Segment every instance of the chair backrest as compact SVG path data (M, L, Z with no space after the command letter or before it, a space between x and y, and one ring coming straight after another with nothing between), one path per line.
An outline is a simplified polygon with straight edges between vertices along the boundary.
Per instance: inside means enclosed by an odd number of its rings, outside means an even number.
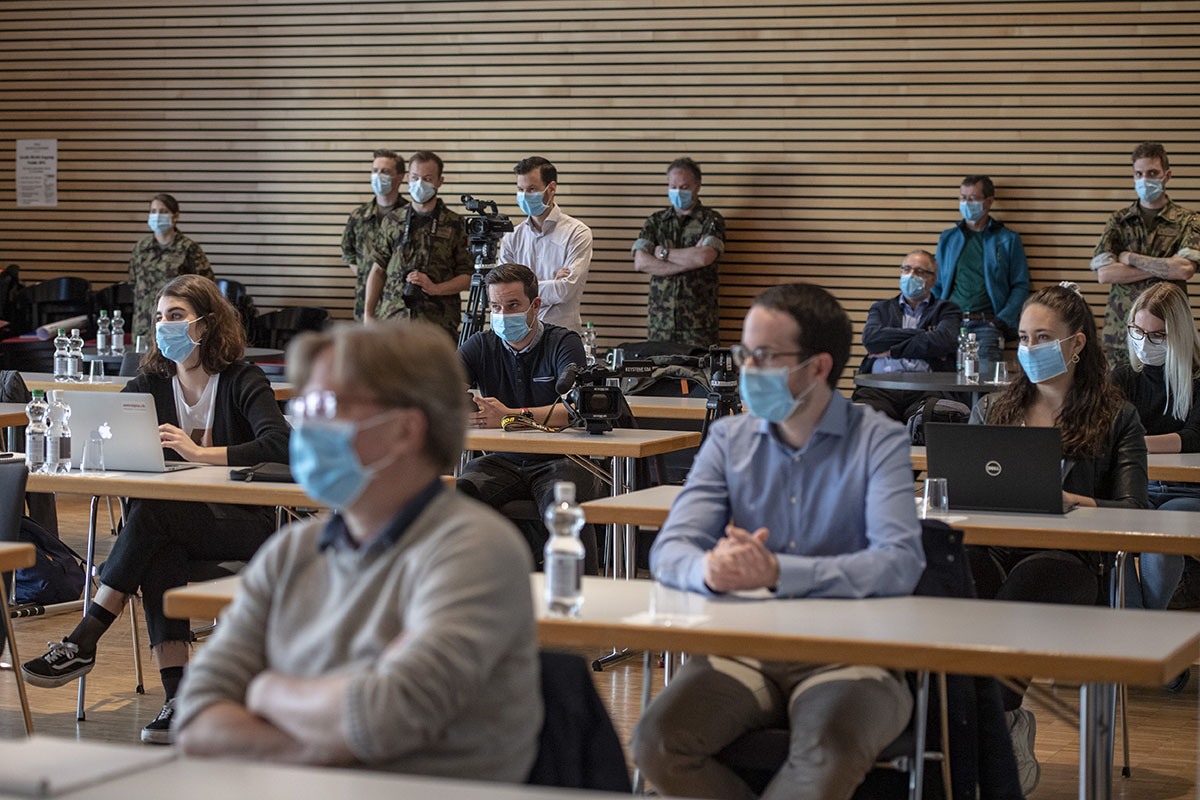
M130 321L132 319L134 306L133 287L130 282L126 281L112 284L94 293L93 298L93 303L97 313L101 310L109 311L120 310L125 321L125 333L131 332Z
M135 352L133 349L127 349L123 354L122 360L119 369L118 375L122 377L132 377L137 375L141 358L143 354Z
M23 292L23 301L30 305L30 327L35 328L57 319L73 316L90 314L92 309L91 285L87 280L76 277L62 277L43 281L28 287Z
M20 522L24 512L27 468L23 460L0 462L0 542L14 542L19 540Z
M221 292L230 303L236 307L239 301L248 294L245 285L237 281L226 279L221 279L216 282L218 287Z
M254 322L255 333L254 341L257 346L278 349L284 349L293 336L302 331L318 331L323 329L329 317L329 313L326 309L317 307L288 307L259 316Z
M973 578L966 553L963 532L953 528L941 520L927 519L922 521L922 540L926 561L926 567L914 591L914 595L942 597L975 598L976 594Z

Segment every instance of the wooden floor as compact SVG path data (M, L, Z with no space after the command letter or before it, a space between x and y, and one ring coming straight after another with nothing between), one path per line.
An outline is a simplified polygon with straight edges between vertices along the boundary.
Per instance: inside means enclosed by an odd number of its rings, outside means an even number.
M156 716L163 697L145 637L145 624L139 625L147 674L146 695L136 694L129 615L124 613L101 643L96 667L87 680L86 722L75 721L76 684L53 690L29 688L37 732L84 739L137 742L140 728ZM1114 778L1114 797L1142 800L1164 800L1197 797L1198 698L1195 677L1184 693L1175 696L1163 690L1131 689L1130 717L1133 775L1131 779ZM1043 766L1041 783L1032 798L1071 798L1076 796L1078 736L1075 727L1059 720L1033 699L1026 701L1037 717L1036 753ZM642 683L640 658L634 658L594 676L599 693L610 711L622 740L627 743L637 718ZM18 651L26 659L43 653L47 641L59 639L75 625L74 615L15 620ZM63 540L82 553L86 530L86 499L61 496L59 504ZM12 675L0 672L0 738L21 736L22 724ZM1041 685L1075 708L1078 703L1078 687ZM103 534L97 548L102 560L111 546L112 538ZM661 684L661 670L655 670L656 690Z

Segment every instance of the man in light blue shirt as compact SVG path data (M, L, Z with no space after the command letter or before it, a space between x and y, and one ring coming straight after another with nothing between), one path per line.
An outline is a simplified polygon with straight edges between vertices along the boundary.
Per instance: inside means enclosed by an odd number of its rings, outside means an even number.
M767 589L780 597L860 597L909 594L925 566L912 490L908 441L901 426L872 409L854 406L834 388L850 354L851 321L833 297L817 286L794 284L770 288L754 300L733 357L741 368L740 391L749 413L715 423L650 554L655 578L669 585L708 594ZM791 723L792 743L788 760L762 796L769 798L850 798L881 750L905 729L913 700L900 676L879 668L700 657L691 659L645 713L633 737L634 758L652 782L666 794L705 797L751 798L752 790L713 756L748 730Z

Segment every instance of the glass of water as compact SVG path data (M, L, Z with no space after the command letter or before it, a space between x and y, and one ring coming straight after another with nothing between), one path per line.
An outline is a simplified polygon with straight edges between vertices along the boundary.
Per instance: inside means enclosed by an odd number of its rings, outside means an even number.
M997 384L1007 384L1009 380L1007 363L1003 361L998 361L995 365L995 369L993 378L993 382Z
M104 362L99 357L90 362L89 382L94 384L107 382L105 377Z
M924 491L921 509L921 518L934 518L947 515L949 510L946 478L927 478L924 483Z
M103 438L99 430L93 430L85 443L80 465L81 472L88 473L105 473L105 468L103 442Z

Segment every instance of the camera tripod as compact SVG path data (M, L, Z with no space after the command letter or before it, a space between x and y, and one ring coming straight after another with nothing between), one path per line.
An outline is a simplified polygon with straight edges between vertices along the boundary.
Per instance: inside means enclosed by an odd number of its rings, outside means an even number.
M714 421L724 416L740 414L742 410L742 403L736 382L718 382L714 380L712 388L707 397L705 415L701 430L701 441L705 441L710 426Z
M461 347L471 335L483 329L488 303L484 281L487 275L495 265L495 259L485 262L483 254L476 257L475 267L471 279L467 303L463 315L458 345Z

